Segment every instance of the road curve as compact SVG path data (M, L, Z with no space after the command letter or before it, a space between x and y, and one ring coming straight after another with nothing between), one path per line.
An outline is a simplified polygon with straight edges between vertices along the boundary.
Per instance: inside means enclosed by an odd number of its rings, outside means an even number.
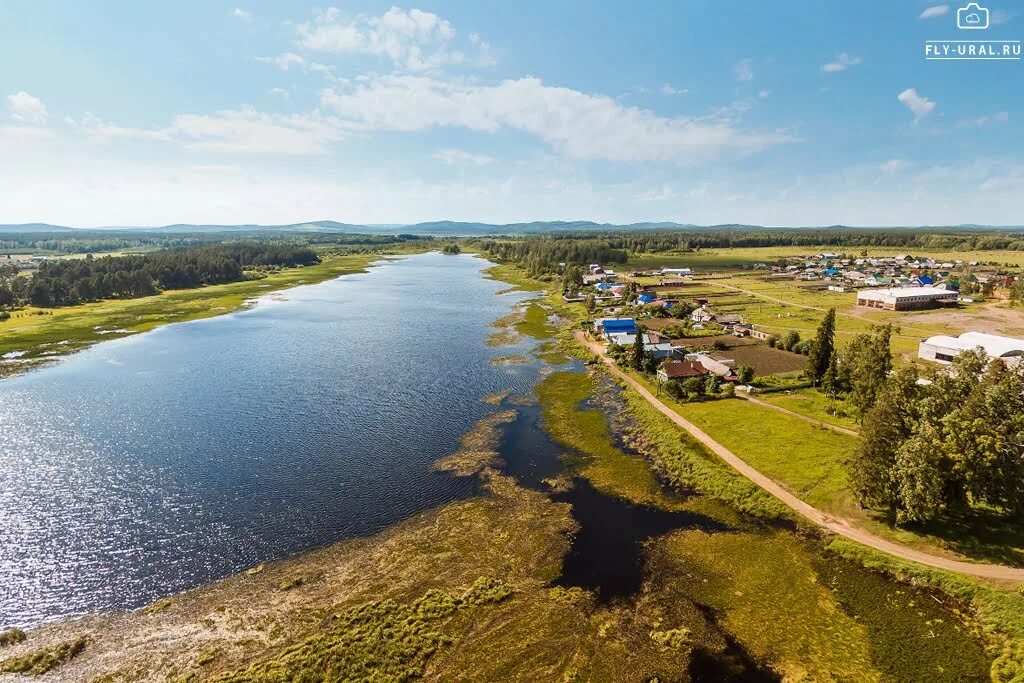
M1024 569L992 564L966 562L937 556L882 538L854 525L845 519L825 513L803 501L772 479L750 465L731 451L720 444L698 427L667 406L640 383L618 368L605 353L601 344L587 339L581 331L575 331L575 338L605 363L612 374L628 384L660 412L688 432L696 439L745 477L786 505L817 525L839 535L879 551L904 560L965 575L989 579L1018 582L1024 582Z

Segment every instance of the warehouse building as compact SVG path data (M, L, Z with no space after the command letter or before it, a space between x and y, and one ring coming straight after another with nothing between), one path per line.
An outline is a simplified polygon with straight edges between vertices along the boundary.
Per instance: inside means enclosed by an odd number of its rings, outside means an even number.
M857 297L857 305L890 310L908 310L932 308L945 304L957 302L957 292L936 287L924 286L920 287L890 288L859 291Z
M934 336L922 341L919 347L919 357L926 360L947 364L953 361L961 352L981 347L990 359L1000 359L1009 365L1018 363L1024 354L1024 339L972 331L964 333L956 337L941 335Z

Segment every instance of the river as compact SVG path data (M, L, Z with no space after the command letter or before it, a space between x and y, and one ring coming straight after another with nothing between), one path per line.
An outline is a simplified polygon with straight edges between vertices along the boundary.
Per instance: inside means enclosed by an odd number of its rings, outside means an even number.
M459 437L490 409L479 400L484 394L528 391L537 378L535 366L492 366L491 359L511 351L485 345L490 322L510 311L523 294L494 295L507 285L481 277L489 262L470 256L433 253L380 262L367 272L269 295L248 310L100 344L56 364L0 384L0 626L26 625L99 610L135 607L262 562L385 528L424 509L473 493L474 480L431 471L430 463L457 448Z

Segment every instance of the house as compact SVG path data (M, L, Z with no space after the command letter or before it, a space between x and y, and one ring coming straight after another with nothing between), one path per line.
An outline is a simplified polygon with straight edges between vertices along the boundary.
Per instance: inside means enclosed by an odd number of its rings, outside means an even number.
M637 301L638 304L643 305L650 304L655 302L657 298L655 294L648 292L643 292L638 296Z
M945 289L934 287L907 287L882 289L870 291L862 290L857 294L857 305L861 306L891 310L912 310L930 308L946 303L956 302L957 293Z
M691 321L698 323L702 323L711 322L714 315L703 305L691 312L690 317Z
M660 334L651 332L644 332L644 346L645 352L656 358L668 358L676 355L676 347ZM630 347L636 342L636 331L632 333L609 333L605 335L610 344L615 344L625 347Z
M832 284L827 287L827 291L842 293L846 292L847 290L843 285L837 284Z
M919 344L919 358L949 365L961 352L981 347L990 359L999 359L1008 365L1019 363L1021 356L1024 356L1024 339L971 331L955 337L944 335L937 335L924 340Z
M727 359L716 359L704 353L695 353L685 355L685 360L691 361L700 364L709 374L713 374L724 377L732 374L732 365L734 361Z
M661 275L689 276L693 274L693 270L690 268L663 268L661 271Z
M675 360L666 360L662 365L657 372L658 379L663 382L685 380L694 377L701 377L709 374L708 370L700 363L691 361Z
M622 333L635 334L637 330L634 319L630 318L600 318L595 321L595 328L597 333L607 336L611 334Z

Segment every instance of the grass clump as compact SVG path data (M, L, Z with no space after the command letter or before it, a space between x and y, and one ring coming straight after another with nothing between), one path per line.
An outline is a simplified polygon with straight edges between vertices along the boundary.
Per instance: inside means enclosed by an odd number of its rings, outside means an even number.
M239 682L295 680L373 681L403 681L422 676L432 655L452 640L440 631L446 620L462 610L501 602L512 594L512 588L496 578L480 577L463 593L432 589L413 602L404 604L388 599L363 604L328 618L318 633L274 658L257 664L244 671L225 676L218 680Z
M18 628L11 628L1 631L0 632L0 647L3 647L20 643L26 639L26 635L24 631Z
M174 602L170 599L163 599L156 602L142 610L145 615L155 615L169 608Z
M664 648L669 650L682 651L688 648L691 644L691 640L692 632L686 628L677 628L662 631L660 630L652 630L649 637Z
M88 640L84 637L80 637L75 639L66 641L52 647L38 649L19 656L13 657L0 661L0 673L18 673L34 675L40 675L48 672L70 661L84 650Z

